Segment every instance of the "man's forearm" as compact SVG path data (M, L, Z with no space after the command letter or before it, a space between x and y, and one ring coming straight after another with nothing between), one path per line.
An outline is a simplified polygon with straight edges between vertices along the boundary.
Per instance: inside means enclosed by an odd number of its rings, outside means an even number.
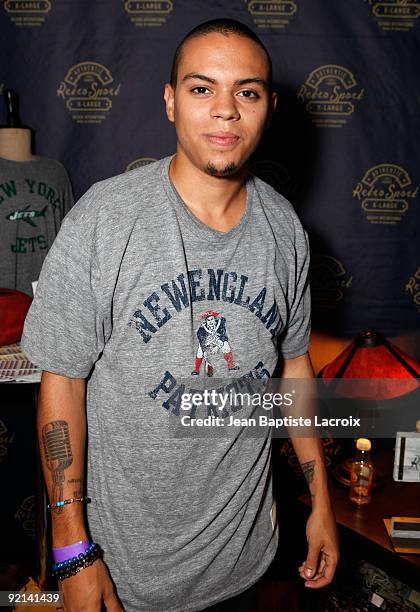
M310 490L313 508L330 507L330 501L324 455L321 439L317 437L303 437L299 435L293 436L293 428L289 428L290 438ZM283 379L293 378L301 381L301 390L303 397L299 400L298 411L306 416L311 416L311 412L315 407L313 403L316 398L316 389L313 368L308 353L297 358L285 361L282 375Z
M291 440L297 457L310 490L312 501L312 507L321 507L330 505L330 500L328 486L328 480L326 471L322 444L320 439L315 437L311 438L299 437L293 437Z
M37 412L37 426L39 445L44 476L49 499L51 503L64 499L83 496L84 486L84 459L86 434L85 379L72 379L43 371ZM83 503L75 502L58 508L51 508L53 545L57 547L68 545L87 536L83 515Z

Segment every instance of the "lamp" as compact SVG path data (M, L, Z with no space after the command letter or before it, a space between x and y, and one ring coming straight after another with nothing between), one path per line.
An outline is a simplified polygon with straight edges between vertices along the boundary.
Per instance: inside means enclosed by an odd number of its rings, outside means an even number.
M381 334L371 328L358 334L352 343L330 363L323 367L317 376L323 380L330 395L349 400L357 400L357 407L365 406L367 413L372 415L378 404L381 411L389 409L388 425L394 416L395 421L395 431L400 430L413 429L416 423L409 421L404 427L404 418L408 418L410 411L395 411L395 401L404 396L406 402L409 397L418 401L415 395L419 388L420 364L410 356L389 341ZM349 486L352 459L345 459L333 469L333 475L341 484ZM376 471L373 482L373 488L381 482L381 474ZM375 435L374 424L370 432L366 431L361 434L365 437ZM352 379L352 385L347 383Z

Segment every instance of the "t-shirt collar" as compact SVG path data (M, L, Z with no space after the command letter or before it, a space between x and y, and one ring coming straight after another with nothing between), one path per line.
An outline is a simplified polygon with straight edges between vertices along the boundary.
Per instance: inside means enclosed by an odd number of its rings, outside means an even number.
M162 161L162 177L165 189L168 196L175 206L177 212L195 236L218 243L227 242L233 237L242 232L249 220L251 212L253 199L254 183L252 174L248 173L245 180L246 190L246 206L241 218L237 224L227 232L223 232L212 228L207 225L194 215L178 193L169 174L169 169L170 163L175 154L165 157Z

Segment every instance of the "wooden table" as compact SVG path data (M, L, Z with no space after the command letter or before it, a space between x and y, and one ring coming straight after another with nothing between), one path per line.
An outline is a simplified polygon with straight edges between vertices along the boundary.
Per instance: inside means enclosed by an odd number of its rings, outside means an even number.
M395 482L392 477L394 455L393 451L382 451L376 455L372 455L374 464L385 476L383 484L372 492L372 501L367 506L360 508L352 504L348 498L348 489L337 485L333 479L330 480L330 490L339 531L342 555L349 551L353 554L359 554L364 558L414 589L420 591L420 554L400 554L395 552L382 519L394 516L420 517L420 483L405 483ZM297 499L310 507L311 503L309 494L304 494Z

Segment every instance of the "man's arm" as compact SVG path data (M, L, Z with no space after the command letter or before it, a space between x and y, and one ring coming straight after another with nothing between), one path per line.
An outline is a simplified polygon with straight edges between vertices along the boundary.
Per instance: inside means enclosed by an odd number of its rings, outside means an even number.
M49 499L51 503L64 499L83 496L84 487L84 465L86 433L85 390L86 384L85 379L67 377L43 371L37 413L37 430L43 471ZM102 600L108 612L121 612L122 606L117 597L108 569L101 559L97 559L93 564L83 569L75 575L64 579L60 587L64 595L64 608L66 612L100 612ZM80 501L51 509L53 547L63 547L88 538L84 518L84 506Z
M312 507L318 507L326 509L330 504L327 475L325 466L323 448L320 437L311 437L291 436L291 441L309 487L312 500ZM314 380L314 374L311 362L308 353L293 359L285 360L282 374L282 378L308 379L308 381ZM314 396L315 394L315 382L314 384Z
M306 533L308 541L308 553L306 561L299 567L300 575L306 580L305 586L319 588L331 583L339 557L338 535L335 518L329 495L328 482L321 439L317 437L303 437L290 435L291 441L309 487L312 501L312 512L307 522ZM310 381L314 379L314 374L309 354L305 354L293 359L285 360L282 373L282 378L306 379ZM315 382L313 388L315 396Z
M85 394L85 379L70 378L43 371L37 413L37 428L41 459L48 496L51 503L64 499L83 496L84 482L84 460L86 433ZM62 547L88 538L83 517L83 503L75 502L59 508L51 508L53 547Z

